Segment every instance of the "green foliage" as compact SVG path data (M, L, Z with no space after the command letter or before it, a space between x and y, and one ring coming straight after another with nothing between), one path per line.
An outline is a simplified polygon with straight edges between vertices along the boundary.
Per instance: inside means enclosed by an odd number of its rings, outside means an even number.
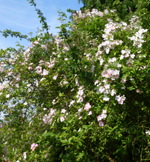
M111 161L121 162L140 161L149 157L149 136L144 133L149 129L150 115L149 107L150 71L149 64L150 56L148 55L149 49L149 45L147 42L149 37L149 33L144 34L145 43L139 48L128 38L134 35L139 30L133 27L133 29L127 28L122 30L126 25L122 27L116 28L114 33L115 24L119 24L122 20L112 11L107 14L104 11L103 16L85 17L81 15L73 18L73 22L63 23L66 17L65 13L59 11L61 24L60 28L61 30L58 36L54 37L49 36L46 32L45 36L40 35L32 38L33 46L30 50L23 51L21 47L19 52L14 54L13 63L9 63L9 58L4 58L7 66L13 65L13 69L5 69L2 76L3 81L6 75L10 81L8 85L2 88L0 98L1 109L8 113L6 120L8 122L3 129L2 146L7 145L9 152L7 158L12 162L18 160L23 161L60 161L64 162L79 161L85 162L98 161L104 162ZM112 47L108 53L104 42L106 24L108 25L110 18L115 23L113 27L109 26L111 32L107 37L114 35L114 40L122 40L122 43L118 43L117 46ZM100 93L100 87L109 86L117 92L116 96L105 93ZM4 104L12 98L24 99L22 103L18 103L13 107L10 108ZM135 55L134 61L128 60L130 56L125 56L124 59L120 59L122 50L129 50ZM119 70L119 75L114 79L104 75L109 68L113 70ZM98 116L104 111L106 111L107 117L103 119L105 125L101 126L98 122ZM125 102L121 103L115 97L118 95L125 96ZM85 109L87 102L91 105L90 110L93 114L89 115L89 111ZM31 152L31 144L37 143L39 145ZM27 151L27 159L23 160L23 153ZM32 106L36 107L36 113L30 110ZM112 62L108 59L116 57L116 61ZM104 100L105 95L108 95L109 101ZM6 56L6 51L1 51L2 55ZM29 2L36 7L34 0ZM70 25L71 32L65 28ZM46 119L51 113L51 119ZM41 72L48 71L47 75ZM102 58L105 63L100 63ZM92 68L93 64L95 67L93 72ZM83 94L83 100L79 99ZM99 44L104 45L100 48ZM95 56L101 53L99 57ZM10 94L8 98L5 95ZM51 42L47 41L52 38ZM97 85L94 81L98 81ZM121 65L119 68L118 63Z
M46 20L46 18L44 17L42 12L38 9L36 9L36 2L35 4L34 0L26 0L30 2L29 3L31 4L32 7L34 5L36 12L37 10L38 18L40 18L40 23L42 23L42 27L43 31L45 28L47 30L47 34L48 32L49 34L48 29L49 31L48 26Z
M117 13L121 20L126 21L129 23L129 20L134 13L137 15L140 15L141 20L143 24L142 27L148 29L149 29L150 23L149 19L150 15L150 1L140 0L84 0L81 2L85 5L79 9L83 11L89 9L91 12L93 8L94 9L97 9L101 11L102 11L107 8L112 9L116 9L117 11ZM79 4L80 2L80 0L79 0Z
M6 39L9 35L10 33L11 37L16 36L14 37L19 37L21 41L23 37L24 38L28 40L30 40L26 38L29 36L25 35L21 35L21 33L19 32L14 32L10 30L7 29L3 31L0 31L0 33L3 33L3 35Z

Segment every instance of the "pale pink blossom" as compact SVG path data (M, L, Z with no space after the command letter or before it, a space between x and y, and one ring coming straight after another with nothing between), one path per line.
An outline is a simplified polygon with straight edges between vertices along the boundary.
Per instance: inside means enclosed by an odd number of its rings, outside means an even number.
M32 84L27 84L27 87L30 87L31 85Z
M40 65L44 63L44 60L40 60L39 63Z
M82 102L83 102L83 100L84 94L83 96L84 92L83 86L80 86L79 89L78 93L76 97L78 98L77 103Z
M110 89L110 85L108 84L106 84L104 85L105 89Z
M105 9L104 12L107 16L109 13L108 9Z
M78 114L79 116L83 108L79 108L78 110Z
M150 131L149 130L144 133L150 135Z
M78 132L82 131L81 130L81 128L79 128Z
M45 49L47 48L47 45L41 45L42 48Z
M41 44L37 41L36 41L34 42L32 43L34 44Z
M103 113L101 115L102 119L105 119L107 116L107 114Z
M118 63L117 66L119 69L122 65Z
M38 87L39 83L37 79L35 81L36 86Z
M122 96L119 95L115 97L115 101L116 100L119 102L117 103L123 105L124 100L125 102L126 97L124 95Z
M24 159L25 160L27 156L26 153L26 152L23 153Z
M89 111L88 115L90 115L88 116L92 115L92 111Z
M124 55L121 55L120 58L121 61L124 57Z
M138 89L136 89L136 92L139 93L141 91Z
M10 94L8 94L7 93L6 98L9 98L10 96Z
M40 66L38 66L34 69L36 69L36 73L39 74L42 72L42 67Z
M45 116L44 115L43 120L45 124L49 123L53 123L52 122L53 117L57 114L56 113L55 114L56 110L51 108L50 111L51 112L47 115L46 113Z
M51 63L49 63L48 68L50 68L50 69L55 65L55 61L51 61Z
M130 56L129 55L127 52L124 57L126 58Z
M56 80L58 76L58 74L52 77L54 78L52 79Z
M67 58L63 59L66 61L69 59Z
M11 71L6 74L9 76L14 73L12 72Z
M94 85L97 85L99 81L100 80L96 80L94 83Z
M109 101L110 98L109 97L108 98L106 94L103 98L104 101Z
M101 115L97 116L97 121L101 121L103 119Z
M133 59L135 56L136 55L132 54L129 56Z
M90 103L86 103L84 107L84 110L89 111L89 110L91 107Z
M106 114L107 112L107 110L103 110L102 113L102 114Z
M100 121L99 124L99 126L104 126L104 122Z
M45 117L44 115L43 120L45 124L50 123L52 122L52 118L51 118L47 115L45 113Z
M103 93L105 89L104 87L100 86L98 90L98 92Z
M112 89L110 94L112 95L110 96L114 96L115 93L116 95L116 93L114 89Z
M122 78L121 81L122 83L126 83L126 79L124 78Z
M99 11L97 14L97 16L103 17L105 15L103 13Z
M30 49L29 46L25 51L24 53L23 51L24 57L28 52L29 54Z
M41 82L46 79L44 78L43 78L39 81Z
M55 98L52 102L53 106L55 103Z
M48 75L49 71L48 71L45 69L44 69L42 74L40 74L44 76Z
M62 122L66 119L62 116L60 118L61 123Z
M114 58L110 58L108 61L108 63L115 62L116 61L116 57L112 57Z
M62 108L61 113L65 113L66 111L67 110L63 109Z
M0 91L4 89L5 88L4 84L1 84L0 87Z
M65 46L64 49L66 51L70 50L69 49L69 48Z
M64 85L68 84L68 82L64 80L62 84Z
M28 103L26 102L24 103L25 107Z
M33 69L30 65L28 68L28 70L32 70Z
M102 119L105 119L107 116L106 112L107 114L107 110L103 110L101 115L97 116L97 121L99 122L100 121L101 123Z
M32 146L31 147L32 151L34 151L37 146L39 145L34 143L30 145Z
M121 50L121 53L124 54L127 52L125 50Z
M72 100L69 105L69 107L75 103L75 100Z
M80 120L82 117L81 115L78 119Z

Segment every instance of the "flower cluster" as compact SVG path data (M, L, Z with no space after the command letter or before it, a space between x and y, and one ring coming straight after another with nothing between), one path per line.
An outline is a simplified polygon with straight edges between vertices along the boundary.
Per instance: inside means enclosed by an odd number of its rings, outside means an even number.
M115 99L116 100L119 102L117 103L123 105L123 101L124 102L126 98L123 94L123 96L117 95Z
M84 110L89 111L89 110L91 107L90 103L86 103L85 108L84 106Z
M104 16L103 12L99 11L96 9L92 9L92 12L90 12L82 13L81 10L76 12L78 14L79 18L82 18L83 19L87 17L87 16L91 17L95 17L95 15L102 17ZM104 12L106 15L110 12L106 9ZM76 15L74 12L73 16L75 17ZM75 21L75 18L74 19Z
M61 50L60 44L65 40L59 38L59 34L55 39L54 43L57 44L57 52L52 52L53 55L59 54L54 58L50 56L49 61L40 60L34 69L34 64L30 62L31 48L28 48L24 53L24 61L22 62L20 61L21 68L19 70L24 68L28 76L37 76L29 79L30 83L25 81L26 78L18 72L8 70L7 76L15 75L17 76L12 78L13 82L10 82L10 86L16 86L12 92L12 94L8 94L4 93L4 99L8 100L7 99L16 94L18 94L16 87L20 88L19 90L24 90L24 92L19 94L21 95L26 93L26 98L28 101L24 102L23 106L30 106L28 98L32 100L31 97L32 95L33 101L37 100L37 105L46 102L48 102L44 104L54 107L50 109L49 115L45 114L41 123L50 124L50 129L52 124L55 116L57 119L56 112L57 109L58 120L55 122L59 129L59 124L64 125L70 123L66 118L69 111L73 111L69 115L73 113L76 108L75 102L79 105L83 103L85 97L90 97L85 95L85 91L90 88L83 84L85 82L82 80L78 80L77 74L71 78L75 79L75 86L71 85L71 93L77 85L78 91L76 92L69 99L68 90L67 91L66 96L62 95L61 90L64 91L65 87L64 85L69 84L68 80L66 73L67 66L63 67L68 62L72 60L67 56L67 52L71 49L64 44ZM129 30L133 30L125 22L115 23L110 19L107 19L109 23L105 25L104 33L102 37L104 41L98 46L97 52L93 52L85 51L85 58L87 62L89 61L92 66L90 70L94 75L95 67L103 70L98 75L94 84L97 89L97 94L95 94L94 90L89 91L89 95L93 94L98 96L98 98L103 98L103 102L101 107L107 102L111 103L111 105L115 105L117 100L118 104L123 105L126 99L125 95L118 95L120 89L116 85L116 88L114 84L124 71L124 67L134 63L135 54L132 53L133 51L128 48L123 46L119 52L112 52L116 45L118 49L120 49L118 46L124 43L122 40L114 40L114 34L118 31ZM81 19L85 18L89 16L91 21L92 17L99 16L101 18L109 14L109 10L104 10L104 13L101 12L93 8L92 13L88 12L82 14L80 10L77 13ZM134 42L133 46L141 47L143 42L143 33L147 31L140 28L140 30L132 37L127 37ZM93 105L100 101L93 98L92 99L97 101L91 105L88 101L84 106L84 113L88 114L88 116L92 115L91 119L93 119L95 115L92 114L91 107L96 109L95 112L99 112L99 106ZM98 123L100 127L104 125L103 119L106 119L107 115L107 108L101 108L103 110L101 115L96 114ZM65 62L64 65L57 68L56 63L56 59L58 62L63 60ZM10 60L11 64L15 66L14 63L20 59L16 56L14 59ZM53 86L41 87L41 81L44 85L45 81L46 81ZM78 108L78 118L77 120L82 118L81 114L82 108ZM74 126L78 125L77 121L73 122L68 126L74 129ZM33 152L38 145L38 144L34 143L30 145ZM121 78L120 85L125 84L127 77ZM33 43L32 48L39 44L39 39ZM0 91L3 91L5 87L4 82L0 86ZM46 44L40 46L46 50L49 46ZM137 31L139 28L132 23L132 28L135 27ZM64 133L60 131L61 137L58 135L61 141L63 134ZM26 159L26 152L23 152L24 159ZM97 59L100 61L99 65L95 63ZM136 93L140 93L140 89L136 89ZM42 110L47 110L47 108L43 108L41 104ZM145 133L150 135L150 130ZM129 76L130 80L133 80L132 76ZM41 88L42 90L46 95L40 92ZM55 99L50 102L54 95ZM24 84L28 86L25 90ZM146 68L146 66L143 68L139 68L142 70ZM66 131L65 138L68 137ZM50 69L46 71L46 67ZM50 76L44 78L42 76ZM92 129L92 125L88 126ZM68 106L68 101L71 103ZM2 67L1 72L4 71ZM82 87L78 84L81 83ZM67 108L64 107L65 103ZM106 63L103 67L103 63ZM78 70L77 73L81 73ZM59 91L59 97L57 91ZM72 98L76 98L73 101ZM81 131L81 128L77 131ZM32 137L30 133L30 139ZM92 46L92 42L90 45ZM136 50L134 51L136 54ZM136 59L138 55L137 53ZM95 121L91 121L94 123ZM75 16L76 14L72 15Z
M86 111L88 111L88 114L89 116L92 115L92 111L89 111L89 110L91 107L90 103L86 103L84 107L85 112ZM78 110L78 114L79 118L77 119L81 119L83 117L81 116L80 115L80 114L83 109L83 108L79 108Z
M134 44L133 42L133 46L138 46L136 47L141 48L142 44L142 43L146 42L141 38L145 37L143 35L143 33L147 32L147 29L143 29L140 27L139 31L135 33L135 36L129 37L127 37L131 40L133 40Z
M76 97L78 98L77 103L82 102L83 102L83 98L85 97L84 93L84 89L82 85L81 87L80 85L79 90L77 93L77 96Z
M113 70L109 68L109 69L103 71L101 75L106 78L111 78L111 80L115 80L115 79L119 78L119 76L120 70L115 70L117 69Z
M56 110L55 110L51 108L50 111L50 112L47 116L45 113L45 117L44 115L43 120L45 124L50 123L51 125L53 117L56 115Z
M68 114L67 112L66 114L66 109L61 109L61 113L66 115L61 115L60 120L62 122L65 120Z
M107 116L106 112L107 114L107 110L103 110L101 115L97 116L97 121L99 122L99 126L104 126L104 121L103 123L102 119L105 119Z
M98 47L98 53L97 51L96 56L100 61L100 65L102 65L104 61L105 62L103 57L103 50L101 50L102 46L106 52L106 54L109 54L110 53L110 49L114 49L115 45L119 45L123 43L123 41L121 40L114 40L114 36L113 33L114 33L121 28L122 31L127 29L127 30L131 31L135 26L134 27L134 23L132 23L132 26L127 25L125 22L115 23L110 19L108 19L109 23L105 25L104 33L102 36L104 40ZM110 90L110 85L107 84L113 81L114 81L119 78L119 75L121 70L117 68L121 68L122 66L122 65L118 63L116 69L114 69L115 67L114 65L113 69L108 67L113 65L111 64L114 63L117 61L116 57L113 57L108 59L108 64L105 64L105 67L101 74L106 80L105 79L105 84L103 87L101 84L97 85L98 89L97 90L98 93L104 93L103 101L109 101L110 98L105 94L111 94L111 96L114 96L116 93L114 89ZM134 61L135 54L130 54L131 52L131 50L127 48L121 50L120 60L123 60L123 58L128 58L130 59L126 60L126 65L130 66L131 65L135 62ZM141 29L140 25L138 29L136 26L136 30L139 29L139 31L134 34L136 35L132 37L128 37L128 39L131 39L135 41L134 44L135 45L136 44L145 42L145 41L140 40L145 36L141 35L148 30ZM118 104L123 104L126 98L123 94L123 96L118 95L114 97L116 98L114 99L118 101ZM123 77L121 81L123 83L125 83L126 81ZM132 22L136 21L135 20L135 17L133 15ZM122 87L123 90L126 87ZM141 44L140 45L139 47L141 47ZM111 81L109 80L110 78L111 80Z

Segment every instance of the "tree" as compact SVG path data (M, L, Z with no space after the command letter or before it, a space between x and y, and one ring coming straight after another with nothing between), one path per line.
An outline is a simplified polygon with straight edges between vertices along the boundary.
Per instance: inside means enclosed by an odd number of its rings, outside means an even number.
M117 26L117 21L121 21L115 13L108 15L104 12L101 16L98 15L93 18L80 14L80 18L74 19L74 25L70 24L62 24L60 27L62 30L52 43L46 45L48 50L45 50L45 42L40 42L36 41L35 47L31 49L29 55L25 58L22 52L18 56L14 61L21 64L16 64L12 70L13 74L16 78L11 78L9 73L7 73L10 81L9 87L4 90L0 98L0 102L5 102L9 99L6 95L12 87L10 98L14 97L26 97L26 103L16 105L11 111L6 107L10 114L9 118L14 120L11 126L10 122L4 131L8 134L8 145L10 152L14 146L16 151L10 153L9 157L11 161L15 161L22 157L23 151L28 151L27 161L43 161L47 160L54 161L100 161L104 162L115 159L118 162L126 162L130 160L142 161L142 154L146 153L145 149L148 145L149 137L145 135L145 131L149 126L149 108L150 103L149 98L149 76L148 69L149 57L147 54L147 60L143 59L147 51L143 46L139 49L128 40L129 36L134 35L137 30L128 26L126 27L126 23L122 24L125 29L121 30ZM32 100L38 110L33 119L32 123L28 125L28 121L25 123L16 117L23 115L19 112L24 108L28 109L31 105ZM30 151L30 147L32 142L36 142L38 146L36 150ZM110 18L115 23L108 29ZM68 33L66 26L71 25L72 31ZM126 54L125 59L120 59L120 55L124 57L122 53ZM130 48L135 54L129 56ZM147 69L138 70L141 66L145 66ZM114 40L113 42L110 37L113 32ZM48 153L48 159L45 158L45 153ZM37 79L39 84L33 83ZM17 79L19 73L21 80ZM45 115L50 109L50 114ZM31 91L27 90L30 85ZM45 114L43 109L47 108ZM110 28L112 33L108 32ZM145 45L149 46L146 41ZM101 44L102 50L99 49ZM18 89L15 87L19 84ZM43 114L45 123L43 122ZM136 93L137 87L139 89ZM15 126L15 119L17 123ZM95 66L94 72L93 65Z
M84 5L85 8L86 2L88 0L81 0ZM80 3L80 0L77 1Z
M150 27L150 23L149 19L150 15L150 1L140 0L86 0L82 0L82 3L85 5L79 9L82 10L84 12L85 9L90 9L88 10L92 11L92 9L97 9L101 11L102 11L108 7L108 8L112 9L116 9L117 11L118 16L124 21L128 21L131 16L135 13L139 15L143 23L143 28L145 28L149 29ZM77 1L80 3L80 0Z

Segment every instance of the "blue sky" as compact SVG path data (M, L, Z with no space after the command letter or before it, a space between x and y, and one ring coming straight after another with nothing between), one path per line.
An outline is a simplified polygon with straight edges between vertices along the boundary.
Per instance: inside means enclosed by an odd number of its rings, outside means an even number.
M24 35L28 35L30 39L31 38L28 34L29 32L33 32L32 36L34 37L37 34L38 28L42 29L42 24L41 24L34 6L31 6L27 0L4 0L6 1L1 1L0 8L0 30L3 31L4 29L8 29L13 31L17 31ZM60 26L60 21L56 19L60 16L57 12L59 9L67 14L67 19L68 21L71 14L67 12L67 9L79 10L83 5L80 1L80 5L77 0L34 0L37 5L36 8L41 10L41 13L42 11L44 17L46 17L48 25L50 26L50 28L49 32L56 34L59 32L59 29L54 29L58 26ZM25 46L25 48L31 43L23 38L22 41L18 38L9 36L6 39L0 32L0 47L1 49L5 49L9 47L13 47L17 49L20 47L16 47L16 42L19 42L20 44Z
M28 35L30 39L31 38L28 34L29 32L33 32L32 37L36 36L37 34L38 29L36 28L42 29L42 24L41 24L34 6L31 6L27 0L4 0L0 2L0 30L2 31L6 29L19 32L24 35ZM79 11L81 7L83 7L82 3L78 4L78 0L34 0L37 5L36 6L37 9L40 9L43 14L43 16L47 19L46 21L50 27L50 28L49 32L55 34L59 33L59 29L55 29L56 27L61 25L60 21L56 19L60 17L57 11L61 9L61 11L66 13L67 17L67 20L69 20L69 16L72 14L67 12L67 9L71 9ZM16 45L18 41L21 45L25 45L25 50L29 44L30 46L30 42L24 39L20 40L19 38L8 36L6 39L0 32L0 49L7 49L5 48L12 47L17 49L20 47L16 46ZM2 115L3 117L3 112Z

